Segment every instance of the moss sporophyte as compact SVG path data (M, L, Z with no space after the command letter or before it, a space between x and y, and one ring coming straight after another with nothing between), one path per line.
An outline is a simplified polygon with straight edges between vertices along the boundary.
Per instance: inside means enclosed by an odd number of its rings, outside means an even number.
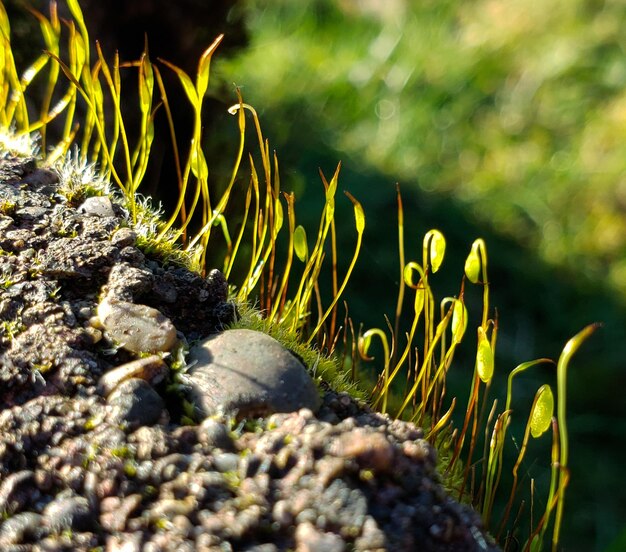
M94 50L78 0L66 0L71 17L62 23L53 1L48 16L33 10L40 27L45 50L29 67L16 67L12 52L10 23L4 6L0 1L0 143L4 155L31 156L37 143L43 165L58 171L64 184L60 190L71 204L91 195L107 195L121 203L145 253L205 275L214 240L224 244L222 259L210 258L211 267L220 263L241 316L236 326L264 330L300 356L318 380L365 398L380 411L421 424L440 455L440 470L451 493L472 503L504 550L513 550L520 541L524 550L539 551L550 537L553 551L558 547L569 475L566 415L566 374L572 355L597 326L589 325L568 342L556 367L556 415L552 387L547 383L540 386L531 405L517 460L507 468L504 450L510 443L511 419L524 413L513 399L513 377L548 359L525 362L510 372L504 409L498 410L498 401L486 402L494 376L498 321L490 305L487 246L480 238L470 248L458 294L438 301L430 284L445 261L446 239L439 230L430 230L423 239L421 261L406 260L403 205L399 187L397 193L399 288L394 321L387 320L387 327L355 331L355 325L346 313L342 324L338 308L360 251L366 220L362 205L349 193L345 193L354 208L355 247L345 275L339 276L335 212L340 166L328 180L322 173L324 203L317 231L310 234L296 222L295 194L280 189L278 161L262 131L258 114L235 90L236 101L229 111L235 118L239 137L231 173L218 198L209 184L209 169L203 149L202 108L209 81L210 63L223 37L217 37L200 58L195 79L167 60L151 61L147 48L138 60L122 63L118 57L106 59L98 43ZM175 154L178 201L166 220L152 208L152 200L141 196L140 187L151 162L155 114L165 112ZM520 469L530 436L537 440L552 429L550 488L540 491L531 484L530 507L521 510ZM454 367L454 356L467 334L476 336L475 362L461 427L453 427L453 412L462 403L462 397L445 398L447 376ZM193 111L193 133L186 153L177 151L176 126L170 108L162 71L174 72ZM371 392L362 391L368 376L363 364L373 360L374 336L382 345L381 373ZM482 289L482 310L477 321L464 299L472 285ZM123 113L131 101L139 104L135 142L131 142L131 128ZM122 73L134 71L138 79L138 94L122 88ZM247 147L250 121L256 152L248 152L249 171L244 171L242 161ZM246 181L242 209L233 204L233 189ZM3 323L2 331L10 340L23 328L17 323ZM185 366L183 350L175 353L172 367L179 372ZM508 490L500 487L504 469L512 472L512 484ZM411 325L403 331L400 320L407 309L411 314ZM327 300L319 283L330 280L331 297ZM480 462L475 459L482 435L487 437ZM398 395L396 389L401 375L406 381L406 391ZM184 405L188 423L193 423L193 405ZM229 485L239 485L236 474L225 473ZM3 271L3 286L11 285L10 274ZM11 204L3 202L0 211L10 214ZM363 470L360 477L367 481L371 474ZM546 507L536 520L539 503ZM39 106L34 121L32 105ZM238 229L230 222L238 218Z

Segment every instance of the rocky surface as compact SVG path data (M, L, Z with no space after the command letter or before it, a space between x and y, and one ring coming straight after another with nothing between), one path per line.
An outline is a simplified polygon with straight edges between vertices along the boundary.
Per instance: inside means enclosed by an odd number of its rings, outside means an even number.
M29 161L0 157L0 550L9 552L74 550L129 551L313 551L494 550L475 513L447 497L437 479L435 454L418 429L408 423L392 421L325 387L317 414L308 409L239 421L234 417L214 416L194 425L183 425L182 399L172 391L174 359L180 359L181 344L192 344L214 334L233 318L234 308L227 302L225 278L216 270L203 279L179 267L167 266L146 257L135 245L136 234L124 224L124 213L117 203L91 202L80 210L56 194L56 176ZM129 346L122 314L109 321L97 307L104 303L142 306L143 335L159 334L158 346Z

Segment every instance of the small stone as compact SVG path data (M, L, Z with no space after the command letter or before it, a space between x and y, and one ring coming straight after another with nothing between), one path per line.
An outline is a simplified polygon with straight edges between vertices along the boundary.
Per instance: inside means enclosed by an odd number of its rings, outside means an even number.
M100 323L104 328L108 337L126 350L136 353L146 352L153 353L169 351L174 345L176 341L176 329L170 320L156 309L143 305L136 304L111 298L106 298L98 305L97 314Z
M236 414L240 417L264 416L276 412L292 412L306 407L315 412L321 404L316 386L301 362L276 340L261 332L241 329L228 330L207 339L191 349L188 362L194 364L186 376L190 387L190 399L203 416L219 413Z
M77 211L88 216L107 217L114 217L115 214L111 200L105 196L98 196L94 197L90 197L84 200L82 204L77 209Z
M103 528L108 531L115 532L123 531L125 529L127 520L134 511L140 506L142 499L141 494L133 494L125 498L108 497L102 501L101 508L100 523ZM105 501L110 501L108 508ZM113 503L115 506L113 509Z
M107 296L133 303L134 298L146 293L152 288L153 282L153 274L148 270L135 267L125 262L117 262L111 269L109 273L106 291Z
M59 181L59 175L49 169L41 168L37 168L23 178L21 182L28 184L41 193L46 194L52 193L55 189L56 185Z
M293 522L293 516L290 510L288 502L285 500L278 500L274 505L272 512L272 517L275 522L281 527L286 527L290 526Z
M107 400L108 404L113 407L113 419L115 423L125 422L130 425L146 426L155 424L159 419L164 407L164 401L152 387L144 379L132 378L122 382L109 396Z
M86 531L94 527L94 517L88 502L86 498L73 496L75 497L59 498L56 499L46 506L43 512L44 520L44 524L53 531L60 532L66 529L70 529L76 531Z
M239 455L234 453L227 452L216 455L213 459L213 465L217 471L224 473L236 471L238 469L239 459Z
M101 377L98 383L98 392L102 395L106 397L122 382L131 378L139 378L154 384L161 382L167 374L168 370L167 366L160 356L156 355L151 356L138 359L122 365L107 372Z
M168 499L162 499L155 503L150 510L150 515L153 520L156 521L162 518L172 518L181 515L188 515L196 506L196 502L193 496L189 496L182 500Z
M362 552L384 552L387 548L387 540L383 531L378 526L375 520L371 516L367 516L364 522L361 535L355 540L354 547L355 551Z
M136 532L134 533L123 533L119 535L111 535L106 538L106 545L105 552L141 552L142 532Z
M37 220L43 218L50 210L43 207L32 206L34 207L25 207L18 210L15 213L16 216L23 220Z
M22 512L11 517L0 524L0 546L4 551L4 547L13 544L18 544L28 540L37 540L44 532L42 525L42 516L36 513L30 512Z
M319 460L316 467L320 483L323 487L327 487L332 480L341 476L345 469L344 461L343 459L331 456L328 456Z
M127 227L121 227L112 234L111 239L111 243L115 246L121 249L125 247L136 245L135 244L137 237L136 232L131 229Z
M320 531L310 522L306 522L298 525L295 533L296 547L296 552L343 552L345 549L345 544L343 540L339 535L332 533L324 533Z
M200 442L209 446L228 450L233 449L234 444L230 435L225 425L211 418L206 418L200 425L198 429L198 438Z
M369 431L363 428L357 428L349 432L342 434L337 440L333 442L330 448L330 452L335 455L344 458L354 458L362 469L369 469L380 472L386 472L392 470L394 465L394 447L381 433Z
M0 486L0 512L4 512L7 514L12 514L20 511L31 498L37 499L37 496L33 496L36 491L35 482L35 473L29 470L22 470L7 476Z
M98 329L94 327L90 326L86 326L84 329L85 335L84 333L86 339L90 340L91 344L97 344L102 338L102 332Z

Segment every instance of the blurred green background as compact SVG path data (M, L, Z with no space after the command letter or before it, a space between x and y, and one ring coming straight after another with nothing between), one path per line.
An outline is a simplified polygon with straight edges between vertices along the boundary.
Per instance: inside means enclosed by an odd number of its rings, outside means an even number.
M626 430L626 371L626 11L625 2L578 1L340 0L244 2L249 45L235 56L215 61L220 81L240 86L244 99L259 110L265 133L280 156L282 189L297 191L297 216L309 226L316 223L323 198L317 167L330 176L338 160L343 160L340 184L363 202L367 214L366 248L347 296L353 318L367 327L384 325L383 313L393 314L397 289L395 182L401 183L407 219L407 259L421 260L421 236L433 226L443 231L448 240L448 256L437 278L442 294L458 293L463 263L474 237L483 237L487 242L493 299L499 313L498 368L504 374L522 361L543 356L557 358L566 340L588 323L601 320L605 325L574 358L569 375L568 419L570 428L572 481L568 490L562 542L566 550L606 550L625 529L626 487L622 484ZM515 395L525 413L539 384L553 381L554 369L547 368L525 378ZM355 232L347 199L341 246L349 259ZM534 470L546 472L550 460L541 456ZM473 366L460 364L466 379ZM461 403L468 392L458 386Z
M384 314L393 315L398 287L395 183L400 182L405 205L407 260L421 261L421 238L431 228L441 229L448 241L447 260L432 280L438 297L458 293L464 261L473 240L481 236L487 243L493 307L498 308L499 328L496 356L500 387L507 373L520 362L545 356L557 359L565 342L587 324L599 320L605 326L585 344L570 366L568 394L571 481L568 489L562 543L565 551L626 551L626 485L622 484L626 427L626 101L626 2L618 1L317 0L223 1L184 0L176 4L163 0L135 2L83 0L93 38L99 38L111 53L117 47L124 61L138 57L147 32L152 56L161 56L193 73L197 57L220 31L227 36L214 61L205 135L215 185L226 180L236 149L236 122L225 109L236 100L234 86L240 86L244 99L259 111L264 131L279 155L282 190L296 192L298 220L312 233L319 220L324 195L317 168L329 177L341 159L340 189L347 189L363 203L367 218L364 251L346 295L355 324L384 327ZM524 374L516 384L514 406L524 420L536 389L544 382L554 383L554 369L547 367ZM467 335L468 346L453 368L448 396L459 395L458 415L462 414L473 367L472 334ZM32 60L42 45L31 43L33 24L17 17L26 0L6 1L25 60ZM339 243L344 270L354 244L353 210L347 198L338 198ZM141 190L165 201L173 189L173 169L165 163ZM542 482L549 471L548 441L540 455L529 454L522 485L527 488L530 475ZM473 288L466 293L476 325L480 317L480 289ZM183 131L190 118L181 91L174 102ZM47 0L37 0L34 4L44 12ZM522 427L513 432L519 442Z

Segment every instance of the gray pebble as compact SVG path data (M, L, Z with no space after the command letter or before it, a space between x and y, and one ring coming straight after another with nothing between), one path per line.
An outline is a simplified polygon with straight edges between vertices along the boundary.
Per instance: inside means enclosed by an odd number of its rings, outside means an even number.
M69 497L67 498L58 498L46 506L43 512L44 520L44 524L53 531L60 532L66 529L70 529L76 531L86 531L94 527L94 517L87 499L82 497Z
M25 207L16 211L15 215L23 219L30 220L35 220L41 218L50 211L43 207L33 206L35 207Z
M174 345L176 341L176 329L170 320L156 309L143 305L136 304L111 298L106 298L98 305L97 314L100 323L104 328L109 338L126 350L136 353L148 352L153 353L169 351Z
M240 417L249 417L265 415L275 412L288 412L306 408L316 412L320 405L318 390L302 363L276 340L261 332L241 329L228 330L207 339L191 349L188 362L194 364L188 373L190 399L202 415L207 416L218 412L236 414Z
M113 233L111 239L111 243L117 247L122 248L134 245L136 241L137 237L136 232L131 229L127 227L121 227Z
M59 182L59 176L51 170L43 168L37 168L32 172L24 176L22 182L30 185L36 188L39 188L40 193L48 194L53 192L56 184Z
M98 196L94 197L90 197L84 200L82 204L78 207L77 211L88 216L107 217L114 217L115 214L111 200L105 196Z
M113 406L113 420L117 423L125 422L131 425L152 425L157 422L164 408L164 401L152 387L144 379L132 378L122 382L109 396L107 400L108 404Z
M239 461L239 455L233 453L227 452L216 455L213 459L214 468L223 473L228 472L233 472L237 470Z
M234 446L232 439L225 425L211 418L207 418L202 422L198 428L198 438L200 442L209 446L219 448L226 450L231 450Z

